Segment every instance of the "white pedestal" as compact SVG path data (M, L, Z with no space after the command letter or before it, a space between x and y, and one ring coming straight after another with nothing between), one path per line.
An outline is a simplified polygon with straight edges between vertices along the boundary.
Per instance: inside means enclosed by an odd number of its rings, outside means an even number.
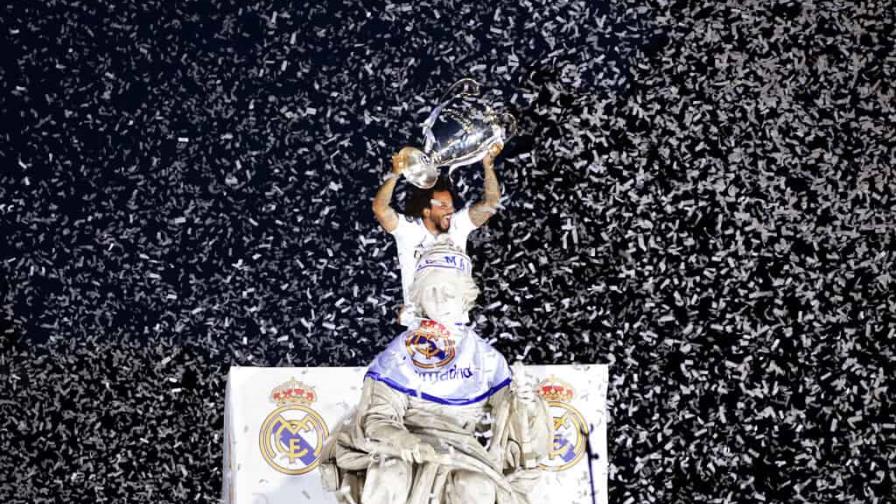
M228 377L225 412L223 501L228 504L336 504L335 498L323 489L317 468L318 450L328 433L359 401L365 368L272 368L232 367ZM540 380L553 376L570 386L574 392L572 400L549 402L560 435L555 438L555 453L544 464L547 470L534 502L577 504L607 504L607 485L606 398L608 370L606 365L563 365L559 366L527 366L527 372ZM278 407L271 395L277 388L302 389L304 404Z

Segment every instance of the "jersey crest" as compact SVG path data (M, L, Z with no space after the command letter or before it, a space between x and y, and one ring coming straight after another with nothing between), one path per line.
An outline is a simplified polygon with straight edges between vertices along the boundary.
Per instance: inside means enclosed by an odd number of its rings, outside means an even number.
M449 329L442 324L432 320L423 320L417 329L409 333L405 340L405 347L415 367L428 370L441 368L450 365L456 355L456 346Z

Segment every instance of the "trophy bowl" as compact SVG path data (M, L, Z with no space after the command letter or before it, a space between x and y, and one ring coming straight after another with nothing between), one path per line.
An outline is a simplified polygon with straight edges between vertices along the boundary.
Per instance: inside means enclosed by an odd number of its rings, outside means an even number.
M399 152L399 156L404 156L407 163L404 174L410 183L422 189L432 188L438 178L440 167L448 166L449 172L458 167L474 163L483 159L493 144L503 143L516 133L517 121L511 113L496 111L480 97L481 86L475 80L467 78L455 82L445 93L422 125L425 137L424 148L405 147Z

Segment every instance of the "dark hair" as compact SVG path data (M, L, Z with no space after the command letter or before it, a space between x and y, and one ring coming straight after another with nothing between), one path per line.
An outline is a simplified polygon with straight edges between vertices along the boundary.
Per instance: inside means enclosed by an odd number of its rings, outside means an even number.
M431 207L431 202L434 192L448 191L451 195L453 203L457 201L457 196L451 183L450 179L446 176L440 175L432 188L426 189L421 189L409 184L408 187L405 202L405 215L413 217L422 217L424 209Z

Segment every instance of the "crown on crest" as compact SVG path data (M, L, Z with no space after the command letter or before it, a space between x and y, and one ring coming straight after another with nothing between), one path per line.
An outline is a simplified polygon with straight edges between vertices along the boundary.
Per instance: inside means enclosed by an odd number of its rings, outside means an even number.
M537 389L539 395L547 401L569 402L574 398L575 394L573 387L567 383L552 375L540 382Z
M317 397L316 393L312 387L296 380L295 378L291 378L290 380L274 388L271 394L271 400L279 406L283 406L289 404L302 404L307 405L313 403Z
M430 319L423 319L415 333L435 338L442 337L446 337L450 335L449 329L441 323Z

